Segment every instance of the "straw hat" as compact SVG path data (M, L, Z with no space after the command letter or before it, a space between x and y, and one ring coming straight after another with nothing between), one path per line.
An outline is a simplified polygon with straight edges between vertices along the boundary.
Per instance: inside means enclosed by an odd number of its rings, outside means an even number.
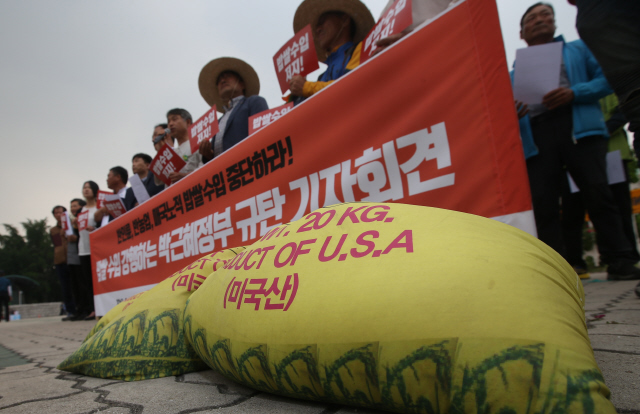
M201 95L210 106L216 105L218 111L224 111L223 108L227 102L223 102L218 92L217 83L217 79L222 72L231 71L240 75L245 85L245 96L257 95L260 90L260 84L258 76L255 70L248 64L242 60L230 57L223 57L212 60L204 66L200 73L198 82Z
M368 8L360 0L304 0L298 7L294 16L293 28L295 34L303 29L306 25L311 24L313 33L315 33L318 20L323 13L331 11L337 11L345 13L351 17L355 23L356 29L354 40L356 44L363 40L368 32L374 27L375 20ZM326 51L322 50L314 39L317 55L321 62L326 61Z

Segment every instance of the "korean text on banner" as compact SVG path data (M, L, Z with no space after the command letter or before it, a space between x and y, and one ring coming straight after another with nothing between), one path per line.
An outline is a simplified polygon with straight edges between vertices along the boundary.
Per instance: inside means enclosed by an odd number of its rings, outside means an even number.
M194 154L198 152L200 143L205 140L210 140L219 131L219 127L217 117L216 104L210 109L204 115L191 125L189 129L191 148L191 153Z
M89 211L85 211L77 215L77 221L78 231L82 231L86 229L88 225L89 215Z
M111 194L106 196L104 201L104 205L107 209L109 213L112 217L116 218L120 216L126 212L124 205L121 198L116 194Z
M376 42L381 39L401 32L409 26L412 22L412 0L396 0L393 4L381 18L366 36L363 45L360 60L361 64L370 58L373 52L377 49Z
M145 286L151 286L202 255L231 247L250 245L279 224L294 221L323 206L352 201L391 202L437 207L483 216L535 232L527 175L495 0L467 0L458 3L425 26L408 34L403 40L335 82L275 122L262 129L112 223L91 233L96 311L98 315Z
M171 173L180 171L186 164L184 160L178 155L172 147L165 143L161 149L157 153L150 165L150 168L154 175L164 182L167 186L171 185L171 181L169 177Z
M287 113L293 109L293 101L286 104L272 109L264 111L250 117L248 121L249 123L249 135L263 128L279 119Z
M105 197L112 194L112 192L107 191L99 190L96 199L96 207L99 209L103 207L104 203Z
M283 94L289 89L289 82L294 75L299 75L304 76L314 71L319 68L318 58L317 57L315 47L313 47L313 39L311 25L309 24L302 29L277 52L273 58L275 68L278 80Z

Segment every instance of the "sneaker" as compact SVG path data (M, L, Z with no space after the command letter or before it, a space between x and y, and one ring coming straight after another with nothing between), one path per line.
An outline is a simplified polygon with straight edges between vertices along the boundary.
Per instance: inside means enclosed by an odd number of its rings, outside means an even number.
M640 284L638 284L635 289L635 293L639 298L640 296Z
M640 269L633 264L629 263L621 263L619 262L608 265L608 275L607 280L636 280L640 279Z
M62 321L73 321L76 316L77 315L72 314L68 314L66 317L62 318Z
M574 271L576 272L580 279L588 279L591 277L590 276L589 272L585 268L578 266L573 266Z

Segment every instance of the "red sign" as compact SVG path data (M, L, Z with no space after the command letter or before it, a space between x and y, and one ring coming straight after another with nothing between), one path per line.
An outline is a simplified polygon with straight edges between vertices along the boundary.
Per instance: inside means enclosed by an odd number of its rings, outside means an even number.
M85 230L87 228L88 224L89 215L89 211L87 210L77 215L77 222L78 230L81 231Z
M96 200L96 205L97 209L98 209L102 208L105 197L109 195L112 195L113 193L108 191L104 191L100 190L98 193Z
M279 119L287 113L293 109L293 101L282 106L264 111L250 117L248 121L249 123L249 135L263 128Z
M361 64L368 60L377 47L376 42L381 39L401 32L409 26L413 22L412 13L412 7L411 0L396 0L393 4L381 18L366 36L364 41L360 59Z
M216 106L214 105L213 107L194 123L193 123L189 129L191 148L191 153L194 154L198 152L200 143L205 140L210 140L219 131L219 127L217 117Z
M249 246L276 226L299 219L322 206L354 201L403 203L454 210L495 219L535 233L528 180L495 0L464 0L427 25L411 33L377 57L368 61L266 128L260 130L119 219L91 233L91 244L96 312L100 316L120 301L152 286L206 254L236 246ZM294 278L287 282L286 273L279 279L278 289L292 285L285 298L269 293L272 286L261 286L248 279L246 288L255 291L262 310L267 303L286 306L293 297ZM227 298L227 307L237 305L235 293Z
M178 155L174 149L165 143L157 153L150 165L150 168L154 175L164 182L168 186L172 184L169 176L172 172L179 172L187 163Z
M304 76L314 71L319 68L318 60L315 48L313 44L313 39L311 25L308 25L300 31L279 50L273 58L275 68L278 80L283 94L289 89L289 82L294 75L299 75Z
M116 194L112 194L107 196L104 201L104 205L107 209L109 213L112 217L116 218L120 216L126 212L126 210L121 198Z
M65 234L67 233L69 229L68 220L68 212L64 212L61 218L61 227L62 229Z

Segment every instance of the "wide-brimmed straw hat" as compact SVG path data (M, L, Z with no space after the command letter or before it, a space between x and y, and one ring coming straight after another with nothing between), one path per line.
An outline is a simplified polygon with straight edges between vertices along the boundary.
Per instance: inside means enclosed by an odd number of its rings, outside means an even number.
M293 28L295 34L303 29L306 25L311 24L313 33L315 32L319 18L323 13L334 11L342 12L350 16L354 21L356 28L354 39L354 43L358 43L364 39L366 35L374 26L375 20L366 5L358 0L304 0L298 7L294 16ZM320 61L323 62L326 60L326 51L319 47L318 43L314 40L317 54Z
M223 112L223 107L229 102L224 102L218 93L217 80L221 73L227 71L231 71L237 73L242 79L245 85L245 96L257 95L260 90L260 84L258 76L252 66L240 59L229 57L222 57L213 60L206 64L201 71L198 80L199 88L201 95L210 106L216 105L218 111Z

